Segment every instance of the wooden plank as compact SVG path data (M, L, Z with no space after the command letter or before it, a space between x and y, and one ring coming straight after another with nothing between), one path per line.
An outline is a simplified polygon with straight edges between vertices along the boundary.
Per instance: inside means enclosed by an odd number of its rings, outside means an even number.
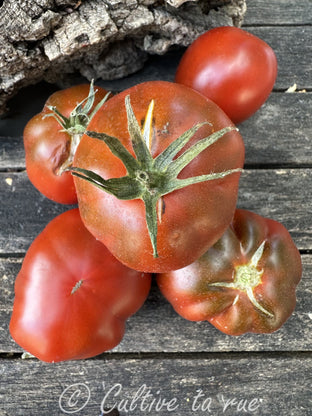
M234 415L238 414L278 416L282 415L305 416L311 415L312 357L300 354L292 356L266 354L242 356L233 355L220 357L200 354L190 358L164 357L143 357L116 359L104 355L103 359L47 365L36 361L4 360L0 362L2 378L1 393L2 415L29 415L33 416L71 414L88 416L101 415L104 409L110 416L137 415L177 415L181 416L200 415Z
M22 252L26 250L31 242L52 218L71 207L55 203L49 200L39 193L32 185L28 179L26 171L18 173L6 172L0 174L0 192L3 202L0 206L0 246L1 244L0 252L4 253L9 252Z
M311 236L312 226L311 217L306 214L310 212L312 193L312 171L308 169L281 169L277 170L265 169L261 170L245 170L241 177L238 204L240 208L248 209L281 222L288 228L300 249L312 249L312 240ZM46 199L29 182L26 172L18 173L0 173L0 193L5 203L0 205L0 253L17 253L25 251L31 242L52 218L71 207L60 205Z
M12 171L21 170L25 169L25 157L22 137L0 137L0 170L5 171Z
M312 93L272 93L265 104L249 119L239 125L240 132L245 141L246 151L246 166L268 166L272 165L279 166L311 165L312 155L312 150L310 142L312 135L312 127L310 109L312 106Z
M297 291L297 303L296 310L282 328L274 333L261 335L253 334L248 334L238 337L232 337L222 333L206 322L197 323L188 321L180 317L163 297L154 282L151 292L145 304L138 313L128 320L125 335L121 343L114 349L113 353L184 352L188 353L197 351L214 352L239 351L310 351L312 335L312 282L310 278L312 271L312 255L302 255L304 271L302 281L299 285ZM14 280L21 266L22 259L11 258L7 259L0 259L0 284L2 289L0 293L0 352L19 352L23 351L11 339L8 328L14 296Z
M246 147L246 162L247 166L253 165L255 166L264 165L262 166L278 165L283 166L310 165L312 158L312 149L310 145L310 139L312 136L312 124L310 121L310 108L312 108L312 93L272 93L263 107L249 119L239 125L240 131L244 139ZM18 170L25 169L24 151L22 137L0 137L0 170Z
M266 0L247 0L247 11L244 19L243 26L254 25L298 25L306 25L312 23L312 4L310 0L302 0L298 1L286 0L274 0L274 3L270 3Z
M250 32L254 34L268 43L272 47L276 54L278 63L278 74L274 89L285 90L296 83L299 89L312 89L312 68L311 64L312 48L312 26L303 26L287 27L283 26L263 27L255 27L246 28ZM271 4L269 8L274 8Z
M242 175L240 183L238 201L238 207L253 211L265 217L271 218L284 224L291 234L299 249L308 250L311 248L311 238L312 226L311 219L309 215L311 204L309 199L312 191L312 171L309 169L280 169L274 170L269 169L265 170L245 170Z

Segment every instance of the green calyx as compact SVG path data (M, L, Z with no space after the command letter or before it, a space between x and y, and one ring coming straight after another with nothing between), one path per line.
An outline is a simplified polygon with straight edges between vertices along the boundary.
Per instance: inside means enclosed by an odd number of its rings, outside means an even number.
M57 174L60 175L72 166L74 155L82 137L92 119L99 109L105 102L110 94L108 92L92 111L96 92L94 89L94 84L92 79L90 86L88 96L73 109L69 117L66 117L58 111L58 109L54 106L47 106L51 112L43 116L43 118L52 117L63 127L62 131L68 133L70 140L69 151L68 156L64 163L58 168Z
M235 269L234 279L233 282L218 282L210 284L209 286L222 287L235 289L246 293L249 299L255 308L259 310L266 315L270 317L274 317L274 315L263 307L256 299L253 292L254 288L261 284L261 278L263 274L263 270L259 270L258 264L263 254L265 244L264 240L253 255L251 259L248 264L237 266ZM238 294L233 302L236 303L239 297Z
M179 157L175 158L196 132L204 125L210 123L206 122L197 124L185 132L168 146L161 154L154 158L151 153L153 128L152 124L154 104L153 99L148 108L143 127L141 128L134 114L130 101L130 97L126 96L125 102L128 124L128 129L135 157L122 145L118 138L102 133L87 131L86 134L90 137L104 141L113 154L122 161L127 171L127 175L119 178L112 178L106 180L92 171L77 167L71 168L73 175L88 181L102 190L109 193L122 200L140 199L145 203L146 222L153 250L153 257L158 258L157 245L157 231L159 218L157 206L163 196L172 192L190 185L211 180L219 179L231 174L243 171L239 168L218 173L214 173L182 179L178 179L179 173L199 154L218 140L228 132L237 129L236 127L227 127L202 139L183 152Z

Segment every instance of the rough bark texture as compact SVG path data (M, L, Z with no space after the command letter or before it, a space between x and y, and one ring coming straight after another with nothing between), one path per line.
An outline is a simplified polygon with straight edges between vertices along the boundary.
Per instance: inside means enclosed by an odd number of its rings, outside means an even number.
M171 47L189 45L198 35L212 27L223 25L241 25L246 8L245 0L109 0L18 0L4 0L2 7L0 2L0 113L5 111L7 100L22 87L44 80L62 85L71 74L78 73L89 79L116 79L134 72L141 68L149 54L163 54Z

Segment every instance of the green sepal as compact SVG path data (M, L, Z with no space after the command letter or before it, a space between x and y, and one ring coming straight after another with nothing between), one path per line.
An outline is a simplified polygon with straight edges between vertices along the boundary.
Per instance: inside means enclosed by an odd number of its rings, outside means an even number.
M68 131L67 130L70 126L69 122L69 118L66 117L61 114L55 106L47 106L47 108L52 112L44 115L43 114L43 119L50 117L52 117L62 126L64 131Z
M182 170L185 167L197 156L227 133L233 130L237 130L237 127L226 127L202 139L196 143L188 149L180 156L171 163L168 167L168 171L172 177L176 177Z
M202 122L204 123L199 123L192 127L186 131L169 145L166 149L155 158L154 163L154 168L159 171L166 170L175 157L183 148L200 128L205 125L210 124L208 125L212 124L208 122Z
M128 176L124 176L119 178L111 178L106 180L99 175L89 170L76 167L72 167L70 170L74 176L78 177L85 180L104 191L113 195L117 198L121 200L130 200L137 199L141 198L143 192L142 187L139 182L132 178Z
M89 137L97 139L102 141L106 143L106 144L114 155L118 157L123 163L127 171L130 175L135 173L140 167L137 159L135 159L132 155L122 144L116 137L108 135L104 133L99 133L91 131L87 131L86 133Z
M93 106L94 102L95 95L94 84L94 80L91 80L90 86L89 89L89 93L87 97L75 107L71 114L74 116L77 114L81 113L85 113L86 114L90 112Z
M181 189L194 184L205 182L213 180L222 179L227 176L236 173L240 173L244 170L240 168L235 168L237 169L233 169L221 172L214 173L187 178L183 179L177 179L177 178L169 182L167 186L163 188L163 192L162 195L164 195L172 192L176 190Z

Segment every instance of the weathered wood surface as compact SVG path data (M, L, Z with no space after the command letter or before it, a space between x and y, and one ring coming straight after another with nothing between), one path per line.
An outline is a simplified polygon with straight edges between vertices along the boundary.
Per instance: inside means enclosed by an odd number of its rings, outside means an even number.
M120 413L111 411L110 416L139 415L177 415L181 416L198 415L266 415L309 416L311 408L311 396L312 380L311 376L312 360L310 354L268 354L264 361L262 355L250 354L208 355L204 354L192 355L166 355L161 358L153 356L130 357L118 356L79 362L64 363L51 366L33 361L12 360L10 367L0 363L0 372L6 376L4 396L2 416L32 415L33 416L73 414L81 415L99 415L105 409L120 408ZM162 403L162 409L156 410L156 403Z
M312 171L308 169L246 169L241 176L238 203L239 208L248 209L281 222L288 228L300 249L312 250L312 224L307 214L312 204ZM0 174L0 192L7 204L0 205L0 253L19 253L25 251L33 239L54 216L68 208L47 200L30 184L26 172L16 173L9 172Z
M291 26L298 25L312 25L312 4L311 0L290 1L288 0L274 0L274 3L270 4L267 0L247 0L247 13L244 19L244 26L253 25L257 24L262 26L291 25Z
M301 251L304 271L302 280L297 291L297 305L294 314L279 331L270 335L247 334L241 337L226 336L207 323L191 323L178 316L160 294L155 284L143 308L129 320L123 342L113 350L95 359L50 365L33 360L20 360L21 349L10 339L8 328L14 293L14 280L23 259L25 251L33 239L53 216L68 208L48 201L33 188L26 177L22 143L22 129L30 116L38 112L54 87L45 84L28 88L13 100L14 104L8 117L0 121L0 265L0 416L33 415L64 415L68 410L77 415L92 416L101 414L101 405L108 390L119 383L122 390L118 396L109 395L103 406L108 408L128 398L128 406L145 384L150 391L149 404L155 399L177 399L178 408L171 413L165 405L161 411L141 409L142 396L134 403L138 406L132 411L121 410L120 415L208 415L309 416L312 412L312 221L311 104L312 98L311 1L276 0L274 8L269 0L249 0L245 26L272 45L278 56L279 72L274 91L264 106L251 118L239 126L246 145L246 165L241 178L238 206L278 220L285 224ZM160 58L151 57L143 70L117 82L109 81L99 84L114 90L123 89L143 80L156 79L172 80L180 53L176 51ZM83 390L77 404L69 408L69 399L77 382ZM294 83L308 92L284 93ZM200 389L203 395L194 403L205 407L191 408ZM90 390L90 400L85 396Z
M299 89L304 88L311 89L312 85L312 68L311 64L312 48L312 25L305 26L295 26L291 27L287 26L263 27L248 27L248 30L269 43L276 53L278 61L278 76L274 88L276 90L283 90L297 83Z

